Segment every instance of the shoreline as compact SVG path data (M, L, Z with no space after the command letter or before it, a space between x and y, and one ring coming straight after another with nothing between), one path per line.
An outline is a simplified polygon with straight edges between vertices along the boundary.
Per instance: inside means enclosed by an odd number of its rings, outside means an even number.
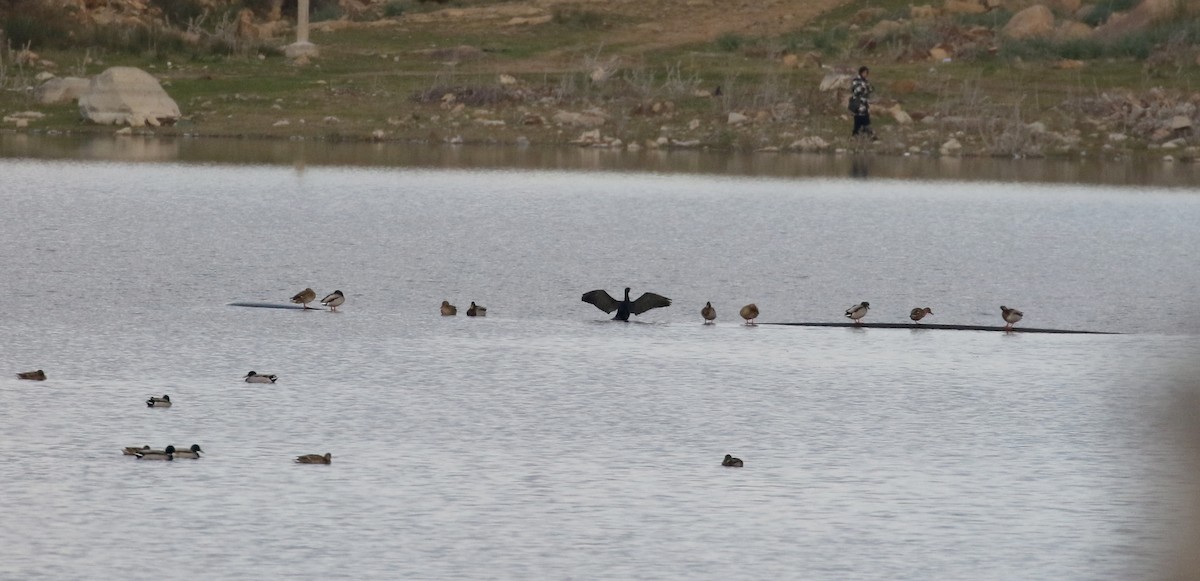
M864 152L768 152L679 149L630 150L531 143L522 145L502 144L303 139L227 137L138 134L122 136L76 132L35 131L19 133L5 129L0 132L0 159L66 160L129 163L197 163L227 165L287 166L302 172L304 167L357 168L408 168L489 171L545 171L679 174L770 179L866 179L1060 184L1103 187L1119 186L1194 189L1200 181L1200 164L1126 158L1118 161L1096 157L1060 158L944 157L933 155L895 155Z

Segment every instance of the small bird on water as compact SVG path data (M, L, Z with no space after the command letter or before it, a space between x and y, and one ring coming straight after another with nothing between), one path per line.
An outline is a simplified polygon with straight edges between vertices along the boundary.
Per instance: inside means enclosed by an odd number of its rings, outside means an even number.
M743 467L743 462L741 459L733 457L729 454L726 454L722 463L722 466L733 467Z
M443 316L455 316L457 313L457 307L450 304L448 300L443 300L440 309L440 314Z
M311 308L306 305L316 299L316 292L311 288L305 288L304 290L294 296L290 299L292 303L301 304L305 310Z
M309 454L300 456L296 458L295 462L305 464L331 464L331 453L327 453L322 456L318 454Z
M172 403L168 395L164 394L161 398L152 396L146 402L147 407L171 407Z
M35 371L23 372L17 373L18 379L29 380L34 380L41 381L46 379L46 376L43 370L40 369Z
M487 311L486 307L479 305L472 301L466 313L467 317L481 317L486 316Z
M746 320L746 325L751 326L756 325L755 320L759 315L759 310L756 304L752 303L742 307L739 312L741 317Z
M198 444L193 444L188 450L181 450L175 449L173 455L177 458L182 458L199 459L200 455L203 451Z
M258 374L254 371L249 371L247 375L244 378L247 383L275 383L277 379L277 375L262 375Z
M711 302L706 302L706 305L701 309L701 314L706 324L711 324L716 318L716 311L714 307L712 307Z
M1018 322L1023 318L1023 312L1016 309L1011 309L1005 306L1000 306L1003 320L1006 322L1005 331L1011 332L1013 329L1013 325Z
M845 311L845 316L853 320L856 325L862 324L860 319L864 318L869 310L869 303L864 301L858 305L853 306Z
M329 307L331 311L336 311L337 307L342 305L345 301L344 295L341 290L336 290L322 299L321 304Z
M911 320L919 324L920 321L927 315L933 314L931 308L927 307L921 308L913 308L909 315Z
M625 287L624 292L624 299L619 301L610 296L606 291L599 289L582 294L581 300L594 305L599 309L607 313L612 313L615 309L616 313L612 320L628 321L630 315L639 315L655 308L670 306L671 302L669 298L650 292L644 293L635 300L630 300L630 287Z

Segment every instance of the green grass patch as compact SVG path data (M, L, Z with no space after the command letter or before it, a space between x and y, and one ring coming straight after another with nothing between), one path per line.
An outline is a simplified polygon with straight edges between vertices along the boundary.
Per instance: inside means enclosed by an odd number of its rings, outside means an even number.
M732 32L728 32L721 35L715 40L715 44L718 50L725 52L737 52L747 45L747 39L743 36Z

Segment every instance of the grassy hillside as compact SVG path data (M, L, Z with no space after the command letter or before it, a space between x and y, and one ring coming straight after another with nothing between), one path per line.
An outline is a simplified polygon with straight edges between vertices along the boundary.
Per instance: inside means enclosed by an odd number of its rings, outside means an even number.
M961 142L963 155L1076 155L1091 151L1124 156L1172 142L1178 158L1195 158L1191 130L1162 132L1176 114L1196 116L1200 20L1172 17L1120 37L1008 40L1000 32L1019 6L972 14L942 13L918 19L909 3L898 0L766 0L736 4L705 0L583 2L577 0L428 2L389 0L346 18L332 3L315 2L313 39L322 55L308 64L289 63L280 50L288 37L258 38L238 28L240 2L191 18L191 26L176 25L163 6L186 15L187 0L149 2L161 12L138 26L87 24L85 16L30 10L15 21L11 9L0 23L8 34L0 59L0 113L34 110L47 115L23 130L109 133L116 128L81 124L72 104L38 105L31 90L39 72L86 77L118 64L142 67L160 78L185 115L176 126L153 129L156 134L491 143L578 143L591 146L705 147L747 149L865 147L848 139L850 121L843 105L844 92L818 90L828 75L870 64L877 91L874 118L881 140L868 146L880 152L938 153L950 138ZM1133 7L1125 0L1106 0L1057 17L1057 21L1101 24ZM53 21L54 37L37 37L38 21ZM902 109L914 123L901 123L884 109ZM260 26L263 6L250 7Z

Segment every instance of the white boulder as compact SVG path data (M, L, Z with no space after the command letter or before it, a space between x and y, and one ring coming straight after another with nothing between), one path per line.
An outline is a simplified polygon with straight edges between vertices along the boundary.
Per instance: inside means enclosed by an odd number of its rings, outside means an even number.
M133 67L113 67L92 78L88 89L79 99L80 114L85 119L98 124L127 124L131 126L156 125L163 123L172 123L181 116L179 107L170 97L155 78L143 70Z

